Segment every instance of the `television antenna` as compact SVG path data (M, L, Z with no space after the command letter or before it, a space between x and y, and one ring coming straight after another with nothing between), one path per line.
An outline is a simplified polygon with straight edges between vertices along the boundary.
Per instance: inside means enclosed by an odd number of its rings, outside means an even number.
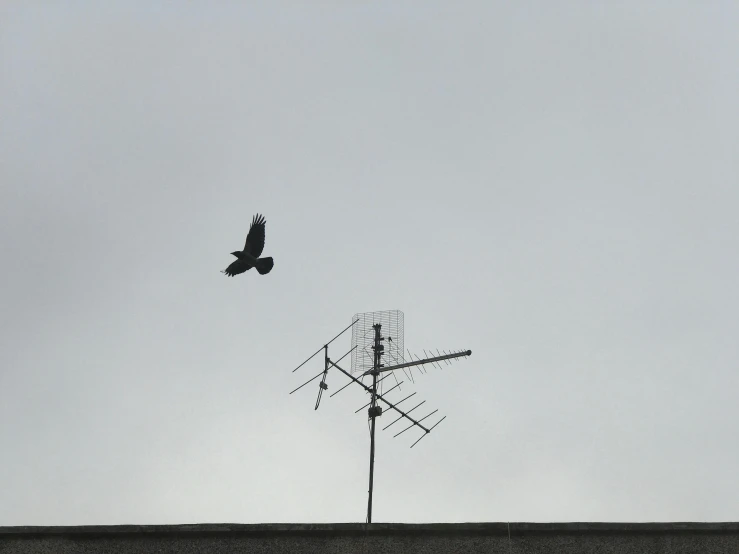
M443 352L436 351L436 356L431 356L423 349L425 358L415 357L407 350L408 356L404 356L404 313L398 310L358 313L352 319L352 323L320 348L296 368L293 373L302 367L322 351L324 352L324 370L290 392L292 394L321 377L314 410L318 409L324 391L328 390L327 377L329 370L334 368L349 379L348 383L329 396L333 397L351 385L359 386L370 395L370 401L354 413L368 407L368 418L370 422L370 449L368 502L366 523L372 523L376 418L383 414L383 405L400 415L382 429L387 429L402 419L411 423L393 436L396 437L415 427L424 432L410 447L412 448L447 417L442 417L432 425L421 423L438 412L438 408L416 420L410 413L425 404L425 400L405 411L397 406L414 396L415 392L397 401L389 401L389 394L400 387L405 381L399 381L395 373L399 369L414 383L413 368L417 368L424 374L427 364L441 368L439 361L448 364L453 360L471 355L471 350ZM352 348L336 361L329 358L328 346L351 328L352 330ZM347 371L338 364L351 353L351 370ZM396 385L383 392L383 382L392 375ZM361 380L371 376L371 384L366 384Z

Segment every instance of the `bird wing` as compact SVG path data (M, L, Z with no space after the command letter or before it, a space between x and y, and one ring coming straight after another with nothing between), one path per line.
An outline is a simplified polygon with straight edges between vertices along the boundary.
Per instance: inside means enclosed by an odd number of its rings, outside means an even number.
M243 273L250 268L249 264L242 260L236 260L232 263L224 270L221 272L230 277Z
M246 239L244 250L256 258L260 256L264 248L265 240L265 229L266 221L262 215L258 214L253 217L252 223Z

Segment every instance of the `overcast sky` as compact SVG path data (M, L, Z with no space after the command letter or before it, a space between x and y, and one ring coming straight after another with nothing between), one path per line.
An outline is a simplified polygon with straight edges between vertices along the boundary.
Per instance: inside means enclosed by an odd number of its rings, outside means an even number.
M323 367L318 357L294 374L290 370L364 311L399 309L405 313L405 344L411 351L472 348L472 357L422 376L402 394L414 392L447 419L411 451L417 433L378 433L373 521L416 522L507 521L722 521L739 519L739 257L739 4L733 1L349 2L16 2L0 7L0 525L238 522L361 522L365 520L369 444L364 392L351 388L314 410L315 383L291 396L287 393ZM267 217L266 251L276 262L269 276L248 272L231 279L218 272L232 262L257 211ZM330 347L334 359L350 348L348 333ZM344 376L329 373L329 393L346 383Z

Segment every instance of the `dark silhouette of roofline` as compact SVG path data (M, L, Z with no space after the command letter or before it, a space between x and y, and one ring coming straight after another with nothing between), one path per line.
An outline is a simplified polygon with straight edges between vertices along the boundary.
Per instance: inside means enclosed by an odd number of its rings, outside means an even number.
M491 523L427 523L423 524L377 523L368 524L354 523L312 524L229 524L225 523L158 525L101 525L79 526L20 526L0 527L0 538L41 537L45 536L86 537L144 535L176 535L192 537L198 536L231 535L272 536L285 534L294 535L364 535L368 534L389 535L467 535L471 534L520 536L543 534L613 535L626 534L705 534L739 534L739 522L659 522L637 523L579 522L561 523L495 522Z

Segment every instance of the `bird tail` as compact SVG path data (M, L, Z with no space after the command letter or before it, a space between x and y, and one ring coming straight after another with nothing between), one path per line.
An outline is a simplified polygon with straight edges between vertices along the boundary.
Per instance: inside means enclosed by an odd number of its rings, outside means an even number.
M268 273L273 269L274 262L272 257L263 257L265 258L260 258L256 260L256 264L255 266L258 272L263 275Z

